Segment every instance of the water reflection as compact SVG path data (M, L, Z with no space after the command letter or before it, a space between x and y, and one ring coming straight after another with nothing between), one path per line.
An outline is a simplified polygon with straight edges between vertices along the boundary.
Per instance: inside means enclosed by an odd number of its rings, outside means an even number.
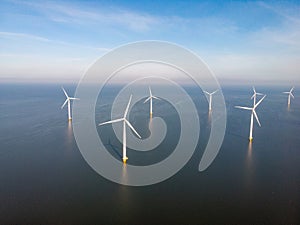
M149 127L148 125L150 132L152 132L153 124L152 120L153 122L152 117L150 117L149 122Z
M118 185L118 191L117 198L120 215L122 222L125 222L130 221L132 209L134 207L136 207L136 203L132 194L131 196L132 187L127 186L123 185ZM122 182L126 182L128 181L127 166L126 164L123 164L122 170L120 176L121 174L121 180Z
M211 123L212 113L211 109L210 111L209 109L208 116L208 122Z
M127 165L125 164L124 163L122 168L121 175L121 180L123 183L127 183L128 179L127 169Z
M66 151L64 152L71 152L74 146L73 143L74 135L73 137L72 123L73 122L69 121L66 128L65 139L64 143Z
M252 142L249 142L247 152L246 163L247 167L251 167L252 161Z
M254 180L253 182L253 179L254 168L253 165L253 159L252 150L253 152L252 146L252 142L249 142L247 150L245 165L245 185L246 190L248 190L252 188Z
M67 129L66 134L66 136L67 140L66 138L67 145L70 145L71 144L73 140L73 136L72 123L71 121L68 121Z

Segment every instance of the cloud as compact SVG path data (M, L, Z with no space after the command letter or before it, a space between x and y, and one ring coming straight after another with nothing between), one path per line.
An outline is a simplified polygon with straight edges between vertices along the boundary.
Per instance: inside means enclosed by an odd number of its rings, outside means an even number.
M291 24L285 26L276 28L265 28L259 31L254 33L249 36L252 40L252 42L260 46L264 49L270 48L268 49L277 51L279 53L288 51L292 53L296 52L300 53L300 30L299 26L295 26Z
M259 44L264 45L263 47L272 47L279 50L285 48L285 50L293 52L300 51L300 17L299 10L300 12L300 7L295 5L292 6L288 4L280 5L273 4L271 5L264 2L259 2L260 6L274 13L279 17L280 21L276 26L269 27L265 27L251 34L250 37L253 41Z
M30 7L45 16L50 20L61 23L80 24L91 24L114 25L118 25L133 31L140 32L146 31L150 29L155 25L160 24L160 18L144 13L140 13L132 11L122 9L114 7L113 9L104 7L99 10L99 7L97 10L83 6L58 2L51 2L47 1L42 3L40 2L27 1L23 2L19 1L14 1L20 4Z
M159 39L177 42L183 46L187 46L193 50L201 52L216 73L224 77L242 77L251 79L265 77L278 79L285 73L289 79L298 79L300 69L298 65L300 58L300 9L298 5L284 4L277 3L272 5L265 2L230 4L231 9L220 7L203 14L197 12L192 15L183 16L181 12L175 10L173 15L170 12L166 15L160 12L152 15L149 11L131 10L129 5L125 8L121 8L115 5L100 5L97 1L94 8L80 2L28 1L10 0L22 7L22 14L16 22L24 18L24 33L1 31L0 38L17 41L6 48L6 52L2 51L2 59L6 56L12 58L14 53L21 63L24 57L16 53L23 54L40 53L53 57L52 61L56 61L55 57L66 58L53 67L62 68L69 63L73 66L73 62L81 63L80 58L90 59L99 57L99 53L109 52L109 48L97 46L93 43L107 43L103 45L116 46L127 42L145 39ZM36 28L45 25L45 31L38 31L43 36L35 35ZM42 21L36 26L28 25L33 19ZM49 68L46 62L40 65ZM27 11L30 18L24 17ZM19 47L15 47L14 43L19 43ZM34 63L28 62L34 69ZM33 42L26 45L27 40ZM6 47L6 41L1 44ZM35 47L37 51L30 51ZM20 27L18 23L15 30ZM56 41L55 38L62 38ZM205 6L202 10L206 10Z
M285 4L278 5L280 4L268 4L265 2L258 2L259 6L271 11L284 18L290 22L297 23L299 26L300 24L300 20L299 15L300 7L297 5L292 5L287 2L281 2Z
M19 33L11 32L0 31L0 36L1 38L18 39L30 39L36 41L47 42L49 42L52 41L47 38L42 37L30 34L23 33Z
M156 17L148 15L139 14L134 12L126 11L122 10L117 13L115 13L107 15L107 17L110 21L125 25L126 26L135 31L145 31L149 30L154 26L160 24L161 20L159 17Z
M96 50L102 52L107 52L111 49L103 47L96 47L84 45L77 44L61 41L57 40L53 40L43 37L32 34L22 33L10 32L0 31L0 38L4 38L12 40L17 40L15 41L22 40L27 39L27 40L36 42L36 41L40 42L44 42L58 45L63 46L72 47L89 49Z
M24 1L14 0L12 1L24 7L28 7L31 11L35 11L35 15L40 19L46 19L53 22L64 24L74 27L74 24L80 25L82 29L99 28L103 31L114 29L114 32L119 32L126 33L126 30L130 31L134 31L136 35L146 33L151 35L156 32L156 34L163 36L169 32L185 33L192 32L203 35L222 35L235 32L237 31L237 27L233 21L222 17L214 16L204 17L200 15L199 17L185 17L176 15L176 13L170 15L156 14L155 15L141 11L135 11L128 8L124 8L114 5L109 6L105 5L96 4L97 6L93 8L86 5L88 4L73 3L49 1L42 2L36 1Z

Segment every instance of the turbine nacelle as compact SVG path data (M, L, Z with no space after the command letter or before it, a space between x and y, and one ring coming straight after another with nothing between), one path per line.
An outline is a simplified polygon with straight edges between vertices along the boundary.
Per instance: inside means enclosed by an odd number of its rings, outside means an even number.
M210 93L206 91L202 91L205 93L209 95L210 96L216 93L218 90L215 91Z

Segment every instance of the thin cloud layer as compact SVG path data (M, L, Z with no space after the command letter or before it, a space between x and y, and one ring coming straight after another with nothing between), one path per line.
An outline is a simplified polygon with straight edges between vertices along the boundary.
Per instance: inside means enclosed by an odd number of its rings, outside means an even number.
M209 2L189 2L185 3L174 1L167 3L125 2L119 5L105 2L67 1L63 2L53 1L24 1L11 0L2 2L0 11L2 18L0 31L1 47L2 51L0 55L0 79L8 74L14 77L39 77L47 79L50 75L42 70L43 66L48 70L47 61L52 67L52 77L60 77L63 71L67 76L76 80L80 75L92 62L111 49L123 44L130 42L148 39L155 39L173 42L177 43L190 49L206 60L219 78L232 80L250 76L254 79L274 80L283 78L298 81L300 69L298 63L300 56L300 4L290 2L269 4L265 2L225 2L221 3ZM74 59L81 59L76 61L78 72L74 71ZM35 63L41 59L45 59L38 67ZM27 54L28 58L24 59Z

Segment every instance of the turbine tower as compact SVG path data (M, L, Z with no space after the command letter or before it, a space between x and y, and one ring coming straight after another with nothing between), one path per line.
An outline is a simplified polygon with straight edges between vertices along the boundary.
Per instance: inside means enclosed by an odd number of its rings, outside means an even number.
M79 100L79 98L69 97L67 93L63 87L62 88L62 89L66 97L66 99L62 106L61 105L61 109L66 105L64 104L68 103L68 120L70 121L72 120L71 113L71 100Z
M251 98L252 99L254 100L254 104L253 105L257 104L256 103L256 99L257 95L264 95L261 93L256 92L255 88L253 86L253 91L254 93Z
M266 96L265 94L264 97L257 102L252 108L250 107L234 106L237 108L248 110L252 111L251 116L250 124L250 128L249 141L251 142L253 139L253 117L254 115L260 127L261 125L255 110L257 107L263 100Z
M150 96L143 102L146 103L148 101L150 101L150 117L151 119L153 114L152 109L152 100L153 98L159 100L161 99L153 95L150 86L149 88L149 92Z
M284 92L282 93L288 94L288 106L290 106L291 98L291 97L294 98L294 95L292 93L294 89L294 87L292 87L289 92Z
M107 124L109 124L117 122L123 122L123 156L122 158L123 160L124 165L128 159L127 155L126 154L126 124L130 127L133 132L140 138L142 138L141 137L131 124L129 122L126 118L128 112L132 97L132 95L131 94L129 101L125 110L123 118L121 118L105 122L99 124L99 126Z
M213 110L212 109L212 95L216 93L218 90L215 91L211 93L210 93L206 91L203 92L206 93L208 96L209 94L209 111Z

